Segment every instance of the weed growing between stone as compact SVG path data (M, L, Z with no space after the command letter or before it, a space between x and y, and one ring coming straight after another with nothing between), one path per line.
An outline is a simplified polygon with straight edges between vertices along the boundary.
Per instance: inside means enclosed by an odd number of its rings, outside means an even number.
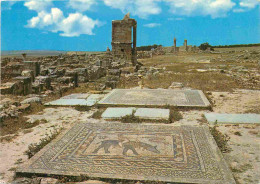
M221 151L221 152L226 153L231 151L229 147L228 146L228 142L230 139L230 138L227 134L223 134L218 130L217 129L217 125L212 126L214 127L210 127L210 131L214 138L218 146Z
M79 105L74 108L78 111L84 111L82 112L86 111L89 111L90 109L90 107L86 106L81 106Z
M101 117L101 116L105 110L106 109L99 109L95 112L94 112L92 116L90 117L96 119L100 119Z
M121 118L121 122L124 123L141 123L142 122L141 119L135 116L134 115L136 111L137 110L133 110L132 114L131 115L127 115Z
M54 129L54 131L52 132L49 133L51 134L46 134L46 137L41 139L39 143L30 144L27 151L25 151L25 153L28 157L30 159L32 157L38 152L45 146L58 136L62 129L62 128L58 129Z
M174 123L172 122L178 121L182 119L183 119L183 118L182 114L178 111L174 109L170 109L170 112L169 123Z

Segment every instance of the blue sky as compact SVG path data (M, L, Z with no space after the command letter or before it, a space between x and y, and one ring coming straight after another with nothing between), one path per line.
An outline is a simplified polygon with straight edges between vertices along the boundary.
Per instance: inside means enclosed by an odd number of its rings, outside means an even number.
M121 20L126 12L130 12L132 18L137 19L137 46L160 44L170 47L173 43L173 38L177 37L177 45L182 45L184 39L187 39L189 45L199 45L204 42L208 42L212 45L222 45L239 44L260 43L260 0L70 0L64 1L38 0L36 1L1 1L1 50L43 50L86 51L104 51L108 45L111 49L111 20Z

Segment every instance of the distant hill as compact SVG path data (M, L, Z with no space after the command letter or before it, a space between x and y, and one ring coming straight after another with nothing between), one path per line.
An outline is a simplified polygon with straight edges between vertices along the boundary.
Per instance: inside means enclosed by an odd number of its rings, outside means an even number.
M10 51L1 51L1 56L21 56L22 53L26 53L28 57L29 56L56 56L60 54L65 54L68 52L64 51L60 51L48 50L19 50L15 51L17 50L14 50Z

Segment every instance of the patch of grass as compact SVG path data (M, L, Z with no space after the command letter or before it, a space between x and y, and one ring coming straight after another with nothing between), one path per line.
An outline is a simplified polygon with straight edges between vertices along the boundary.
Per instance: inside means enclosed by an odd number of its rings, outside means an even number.
M16 169L17 168L13 167L9 169L7 170L9 171L16 171Z
M91 110L89 109L91 108L87 106L83 106L77 105L79 106L75 106L75 109L78 111L83 111L83 112Z
M220 73L212 72L210 73L187 73L163 74L149 80L145 79L144 82L144 86L150 88L154 89L157 88L168 88L171 84L174 81L183 83L185 87L190 87L194 89L199 89L205 91L231 91L235 88L239 88L243 87L241 86L234 80L230 77Z
M235 135L240 136L242 136L241 132L237 131L233 134Z
M212 127L210 127L210 131L214 138L220 150L224 153L226 153L231 151L229 147L228 146L228 142L230 139L230 137L226 134L222 134L218 129L217 131L217 126L215 125Z
M22 128L26 129L29 129L34 127L40 124L44 124L49 122L45 119L39 119L41 120L37 120L32 123L27 122L27 124Z
M23 132L25 134L30 133L34 130L32 129L25 129Z
M249 69L255 69L258 65L255 63L238 63L235 61L229 61L227 65L227 62L225 58L223 62L219 57L223 58L222 57L223 53L219 54L201 53L179 53L175 54L172 54L160 56L155 56L152 58L142 59L142 63L144 64L144 67L151 67L166 68L166 72L162 73L158 76L150 79L145 79L144 86L150 88L168 88L173 81L180 82L184 84L184 86L207 91L231 91L236 88L245 88L245 84L248 89L255 89L255 86L247 85L247 82L240 82L243 80L243 76L238 75L231 76L228 74L229 72L220 73L220 69L227 71L231 71L234 67L239 66L243 66ZM124 82L123 88L127 88L137 86L137 81L129 80ZM200 61L211 60L214 59L214 62L206 63L202 63ZM204 72L200 72L196 69L204 69L209 71ZM231 54L228 53L225 55L229 56Z
M208 124L207 120L204 114L202 114L201 117L201 119L197 119L197 121L201 124L199 125Z
M6 135L0 138L0 142L10 142L19 135L16 134L14 135Z
M23 163L23 162L21 158L19 159L15 162L15 164L19 164Z
M101 119L101 116L105 110L106 109L98 109L97 111L92 114L91 118L97 119Z
M169 121L170 123L178 121L184 118L183 117L182 115L178 110L174 109L170 109L170 114Z
M23 116L26 116L32 114L36 114L41 111L45 108L43 105L39 104L31 104L31 109L23 113L18 117L16 118L12 118L4 120L1 124L0 131L0 135L4 136L5 135L10 134L14 134L20 130L23 129L27 129L33 127L33 125L28 125L27 120L29 119ZM36 122L34 125L36 126Z
M232 170L231 168L232 172L239 173L243 173L250 169L254 168L253 167L252 165L247 163L248 164L244 164L237 168L232 168Z
M141 119L135 116L134 117L135 111L134 109L131 115L127 115L121 118L121 122L124 123L141 123L142 122Z
M259 105L255 105L257 106L252 107L249 109L245 111L245 113L249 113L260 114L260 106Z
M54 131L49 134L51 135L46 134L46 137L39 140L41 141L38 143L31 144L28 146L28 150L26 152L25 150L25 154L29 157L27 158L31 158L33 156L38 152L45 146L54 139L58 136L61 131L61 129L57 130L58 129L54 129Z

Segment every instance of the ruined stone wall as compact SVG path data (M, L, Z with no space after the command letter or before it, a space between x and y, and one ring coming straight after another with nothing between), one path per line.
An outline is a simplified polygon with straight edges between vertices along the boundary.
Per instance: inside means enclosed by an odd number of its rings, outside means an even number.
M123 20L119 21L113 21L112 24L112 42L114 43L118 42L123 43L132 43L132 26L133 22L131 21L126 20Z
M130 18L126 16L123 20L118 20L112 21L112 44L111 42L112 48L112 53L115 58L123 59L134 62L133 60L137 59L136 58L136 24L137 24L135 20ZM132 42L132 30L134 31L133 40Z

